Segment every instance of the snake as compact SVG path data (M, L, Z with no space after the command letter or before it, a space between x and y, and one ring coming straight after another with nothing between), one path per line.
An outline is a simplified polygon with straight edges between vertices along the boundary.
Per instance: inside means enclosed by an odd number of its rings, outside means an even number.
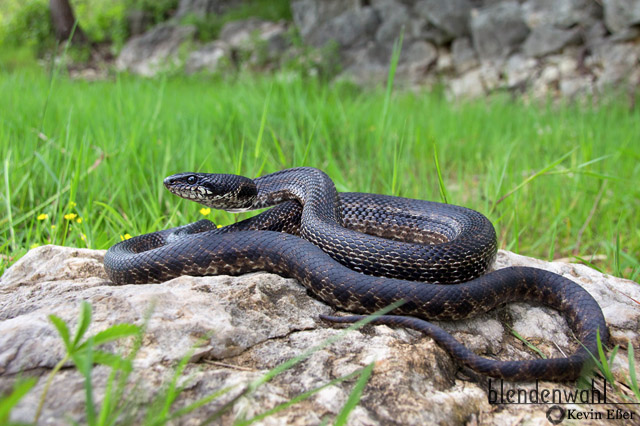
M119 242L107 251L103 262L108 276L116 285L161 282L183 275L237 275L259 271L265 271L296 279L314 296L338 309L355 314L346 316L322 315L322 319L335 323L352 323L393 304L392 312L374 318L370 323L405 327L417 330L430 337L461 364L480 374L512 381L550 380L569 381L577 379L590 364L600 345L607 345L609 335L603 313L597 302L584 288L567 278L549 271L530 267L509 267L489 272L498 251L495 228L484 215L471 209L450 204L378 194L338 192L331 178L318 168L301 167L283 170L253 179L238 175L207 173L178 173L164 179L164 186L173 194L209 207L234 212L271 208L251 218L223 227L205 219L190 224L141 235ZM432 321L451 321L473 317L510 302L527 302L549 306L562 314L579 342L575 351L564 357L507 361L477 355Z

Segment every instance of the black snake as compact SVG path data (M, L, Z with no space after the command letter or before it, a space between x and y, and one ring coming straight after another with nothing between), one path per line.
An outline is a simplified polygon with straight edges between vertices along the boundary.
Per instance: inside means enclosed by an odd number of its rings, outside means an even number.
M235 212L277 205L257 216L220 229L206 220L125 240L111 247L104 258L105 268L111 280L117 284L159 282L183 275L241 274L261 270L295 278L317 297L338 308L361 314L371 313L399 301L404 303L393 310L393 315L378 317L373 323L405 326L419 330L430 336L461 362L480 373L512 380L572 380L577 378L586 362L597 352L597 333L605 346L608 340L607 327L600 307L588 292L570 280L548 271L526 267L510 267L482 275L493 262L496 252L496 234L489 220L479 213L459 206L373 194L339 193L327 175L312 167L285 170L252 180L241 176L197 173L184 173L167 177L163 183L172 193L208 206ZM456 320L480 314L502 304L516 301L540 302L562 312L581 343L573 355L563 358L516 361L499 361L480 357L467 349L441 328L418 318L437 320ZM332 322L355 322L363 317L324 317Z

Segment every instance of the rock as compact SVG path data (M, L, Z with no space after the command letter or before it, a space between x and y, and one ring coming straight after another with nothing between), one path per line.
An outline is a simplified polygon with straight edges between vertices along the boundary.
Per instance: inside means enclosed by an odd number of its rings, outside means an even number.
M238 0L179 0L178 9L176 13L176 17L182 17L190 14L203 17L209 14L221 14L238 5Z
M323 46L331 41L335 41L342 49L365 45L368 40L373 38L379 23L379 17L371 7L364 7L353 10L349 10L327 22L320 25L313 33L306 37L305 41L314 46Z
M359 7L359 0L299 0L291 2L291 6L294 23L299 30L302 37L307 43L314 44L310 40L316 40L320 37L316 34L321 31L323 25L342 14L348 11L352 11Z
M607 27L611 32L619 32L633 25L640 24L640 3L636 0L603 0L604 14L604 20Z
M117 70L127 70L145 76L152 76L161 71L180 65L178 54L180 47L186 42L192 40L197 28L193 26L184 26L168 23L157 26L140 36L132 38L126 43L116 61Z
M565 78L559 81L559 90L561 95L566 98L569 99L575 98L577 96L593 93L593 77L584 75L580 76Z
M415 4L414 9L420 16L422 16L435 27L443 31L448 37L448 41L458 37L462 37L469 34L469 20L472 4L467 0L422 0Z
M602 7L597 0L527 0L522 6L524 20L530 28L535 28L541 26L552 26L564 28L569 28L576 25L587 26L592 24L602 17Z
M450 52L450 50L443 47L437 48L437 60L435 66L435 71L437 75L452 74L455 70L452 55Z
M390 44L399 38L402 31L407 25L410 19L408 8L400 2L393 0L377 0L372 3L372 6L380 18L381 22L375 34L375 42L382 44Z
M451 79L449 83L449 94L454 98L471 98L478 97L485 94L484 86L480 69L474 69L465 73L461 76Z
M423 18L416 15L415 11L413 11L412 16L408 23L408 38L428 41L440 46L447 44L447 42L451 40L451 36L441 29L436 27L431 23Z
M349 65L343 73L342 77L367 84L373 84L385 82L387 78L392 54L392 46L385 44L371 44L365 48L347 52ZM419 82L436 62L438 58L438 51L434 45L425 41L416 41L403 47L398 63L396 74L400 80L404 80L412 83Z
M486 61L481 64L479 68L475 68L458 77L451 80L449 84L449 94L453 98L472 98L487 94L505 85L502 79L502 69L505 64L501 61Z
M438 51L434 45L426 41L415 41L405 50L401 53L397 70L398 75L405 78L410 82L417 83L426 75L431 66L435 64L438 59Z
M456 71L460 74L474 68L479 64L476 53L469 38L460 38L453 41L451 49L452 55L452 61Z
M225 43L218 41L213 41L190 53L185 64L185 71L189 74L201 71L215 72L220 70L221 65L225 64L225 61L229 61L229 46Z
M529 33L529 29L523 20L521 7L517 1L506 1L479 9L476 13L472 13L471 20L471 29L473 44L481 59L503 57L514 51L526 38Z
M568 45L577 44L581 39L580 31L576 28L566 30L549 26L540 26L533 29L522 46L522 50L525 55L531 57L539 57L558 52Z
M219 40L227 44L232 48L240 48L245 47L250 44L253 38L265 41L275 40L283 37L287 30L287 25L283 22L278 23L254 18L248 18L248 19L229 22L223 26L220 32Z
M177 402L180 407L228 386L234 386L231 392L176 420L181 424L199 424L264 373L342 331L318 320L318 315L333 312L330 307L310 297L296 281L260 272L239 277L182 277L160 284L115 286L108 281L101 265L104 251L45 246L30 251L0 277L0 392L6 392L21 371L38 379L37 385L13 410L12 421L31 422L50 369L63 357L63 343L47 317L55 313L74 327L80 301L87 300L94 306L90 334L122 322L142 324L149 307L153 306L142 347L134 362L135 404L141 404L140 417L154 396L171 378L174 366L200 338L207 336L190 358L183 375L190 378ZM349 424L463 424L475 419L480 424L511 425L524 416L533 424L545 424L546 405L493 405L488 402L488 385L466 380L448 354L430 340L413 331L385 326L371 326L348 333L335 343L313 353L307 360L284 372L239 401L219 421L224 424L251 417L375 361L373 373L364 391L359 405L350 415ZM557 356L575 347L565 320L552 309L516 303L473 319L440 324L475 352L507 359L530 358L537 356L511 335L504 321L548 355ZM618 379L628 376L625 347L629 341L640 351L639 311L634 300L640 300L640 286L633 282L604 275L582 265L544 262L500 250L495 267L532 266L553 271L582 285L600 303L611 332L611 345L622 345L613 372ZM328 387L308 399L265 419L264 424L316 424L339 413L353 387L353 380ZM84 389L82 377L71 367L56 374L40 422L53 425L63 420L84 423ZM92 377L98 405L110 373L106 367L96 367ZM571 391L576 388L563 384L540 382L538 387ZM534 389L537 384L505 384L506 388Z
M531 83L538 71L537 61L531 58L527 58L521 55L513 55L506 61L503 73L506 79L507 87L511 89L519 89L524 90Z
M592 25L587 28L583 31L582 36L584 40L584 46L591 50L597 45L604 41L608 33L607 29L602 21L597 21Z
M627 80L640 63L640 43L616 43L606 42L597 46L587 64L594 70L594 74L598 77L597 82L597 88L601 91L610 86L620 83L629 83Z

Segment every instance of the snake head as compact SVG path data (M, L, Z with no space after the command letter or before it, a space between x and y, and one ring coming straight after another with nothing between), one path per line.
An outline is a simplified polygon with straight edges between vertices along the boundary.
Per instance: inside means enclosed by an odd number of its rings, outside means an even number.
M242 176L227 174L189 173L178 173L164 179L163 183L168 190L177 196L194 201L212 208L235 212L250 210L256 200L258 191L254 182L250 179Z

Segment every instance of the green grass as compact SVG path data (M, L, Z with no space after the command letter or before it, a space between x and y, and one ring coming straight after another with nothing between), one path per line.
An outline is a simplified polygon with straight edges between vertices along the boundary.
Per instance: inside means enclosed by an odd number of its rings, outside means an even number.
M470 102L449 102L440 92L389 92L382 88L366 92L346 83L327 84L291 75L208 78L164 77L146 80L118 74L109 81L88 82L57 76L52 85L48 76L38 71L0 72L0 167L3 173L0 225L0 272L34 245L47 243L106 249L127 233L133 235L184 224L202 218L199 205L172 196L161 186L163 177L181 171L227 172L255 176L294 166L315 166L329 173L340 191L373 192L440 201L443 193L449 202L473 208L487 215L498 229L499 247L542 258L577 257L603 270L637 280L640 273L640 186L640 111L612 98L596 107L586 104L530 105L501 96ZM208 218L225 225L236 219L226 212L212 212Z

